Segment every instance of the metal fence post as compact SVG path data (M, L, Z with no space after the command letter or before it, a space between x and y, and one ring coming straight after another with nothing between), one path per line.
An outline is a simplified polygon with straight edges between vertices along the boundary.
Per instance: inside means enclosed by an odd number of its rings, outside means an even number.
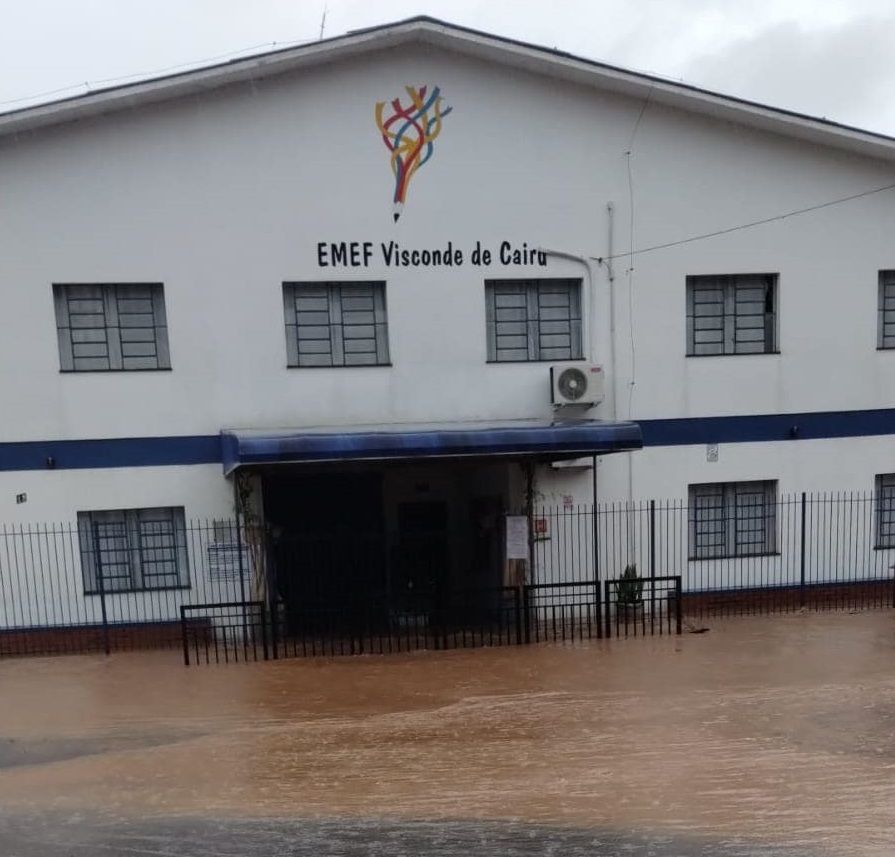
M527 645L531 643L531 620L530 589L529 585L523 585L522 589L523 595L523 611L524 633L524 641Z
M649 515L649 553L650 579L650 617L651 633L654 633L656 588L655 583L655 538L656 504L654 499L650 500Z
M189 645L187 630L186 613L185 605L181 605L180 610L181 633L184 659L184 665L190 666Z
M593 569L593 578L595 594L596 608L597 638L601 639L603 635L602 594L600 575L599 546L599 524L596 488L596 455L592 461L593 472L593 485L594 500L592 508Z
M259 609L260 618L263 657L264 661L269 660L269 654L267 629L266 606L264 602L260 602L260 611Z
M270 527L266 526L261 530L261 537L263 541L263 548L261 552L264 564L266 595L266 602L265 609L269 611L272 654L274 660L278 659L278 631L277 624L278 614L276 568L277 559L274 538Z
M682 576L676 576L676 595L675 599L676 605L676 634L681 636L682 632Z
M243 554L242 515L240 514L238 502L237 503L236 519L237 553L237 558L240 586L241 601L243 602L242 616L243 634L243 644L244 654L247 650L248 640L248 620L247 609L245 605L247 598L245 583L245 574Z
M806 601L806 492L801 492L801 523L800 546L800 606L804 608Z
M522 615L521 592L522 587L517 586L513 588L514 612L516 631L516 644L521 645L523 641Z
M101 611L102 633L104 653L110 655L110 643L108 622L104 582L104 575L101 558L99 530L99 523L94 520L93 525L94 557L94 566L96 574L101 604Z
M605 609L605 636L611 639L611 581L606 580L604 585L605 587L605 595L604 599Z

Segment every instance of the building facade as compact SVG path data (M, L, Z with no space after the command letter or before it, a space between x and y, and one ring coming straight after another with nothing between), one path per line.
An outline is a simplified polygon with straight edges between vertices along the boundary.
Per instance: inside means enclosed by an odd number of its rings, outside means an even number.
M708 510L703 556L722 555L769 534L727 529L718 510L745 497L754 506L794 491L895 491L895 193L891 191L895 140L425 19L416 19L288 50L0 116L0 519L10 524L78 520L80 528L110 527L126 552L130 532L170 549L186 521L232 518L240 472L252 513L287 532L380 530L426 540L460 520L468 531L455 563L473 563L476 521L526 503L567 506L597 501L679 497ZM604 426L580 446L517 449L492 433L523 419L548 428L555 419L549 368L574 362L603 366L606 397L582 415ZM122 560L120 590L186 584L174 563L142 568ZM464 456L445 434L424 454L434 432L492 432ZM640 440L615 443L603 429L638 425ZM387 454L368 445L384 434L390 438ZM83 563L84 593L97 575Z

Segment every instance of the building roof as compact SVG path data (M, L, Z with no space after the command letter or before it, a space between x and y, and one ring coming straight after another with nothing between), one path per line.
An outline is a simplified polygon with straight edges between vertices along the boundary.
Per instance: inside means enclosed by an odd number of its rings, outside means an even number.
M216 89L234 83L264 78L414 43L428 45L491 62L659 104L877 158L895 161L895 138L832 121L721 94L698 87L580 57L570 53L487 33L423 15L396 22L352 31L339 36L254 55L197 69L102 89L93 92L0 114L0 137L11 135Z

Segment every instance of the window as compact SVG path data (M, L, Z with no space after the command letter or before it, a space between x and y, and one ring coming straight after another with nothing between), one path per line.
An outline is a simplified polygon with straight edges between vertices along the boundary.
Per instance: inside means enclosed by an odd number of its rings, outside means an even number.
M537 280L486 280L487 358L489 362L557 361L580 359L582 355L581 301L581 281L576 279L541 279Z
M101 590L107 593L179 588L189 584L184 508L163 508L78 512L78 524L84 588L85 594L98 594Z
M875 494L876 506L876 546L882 548L895 547L895 473L876 476Z
M879 272L878 313L878 348L882 349L895 348L895 270L888 270Z
M687 356L698 356L771 353L776 352L776 308L777 274L752 274L723 276L691 276L687 278Z
M53 286L61 371L109 371L169 369L170 365L163 288L161 284L57 284Z
M776 549L776 500L777 486L775 481L751 481L746 482L701 484L689 486L689 554L691 559L704 559L726 557L740 557L774 553Z
M287 346L287 365L291 367L311 367L389 365L385 286L382 282L310 282L306 283L284 283L283 289Z

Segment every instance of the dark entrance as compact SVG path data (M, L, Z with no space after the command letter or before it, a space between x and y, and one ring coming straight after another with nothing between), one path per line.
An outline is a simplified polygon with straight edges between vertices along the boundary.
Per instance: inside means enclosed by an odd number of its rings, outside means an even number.
M340 632L357 620L356 612L364 602L371 607L383 602L387 591L387 570L381 474L375 472L282 473L263 480L265 516L272 532L275 588L284 609L286 626L288 633L301 633L311 630Z
M262 473L264 514L271 533L271 582L286 632L290 635L376 633L401 628L431 628L436 621L445 621L450 604L450 620L461 623L470 610L477 618L483 608L499 603L497 592L502 584L502 514L508 507L508 464L449 463L372 465L347 468L272 468Z

